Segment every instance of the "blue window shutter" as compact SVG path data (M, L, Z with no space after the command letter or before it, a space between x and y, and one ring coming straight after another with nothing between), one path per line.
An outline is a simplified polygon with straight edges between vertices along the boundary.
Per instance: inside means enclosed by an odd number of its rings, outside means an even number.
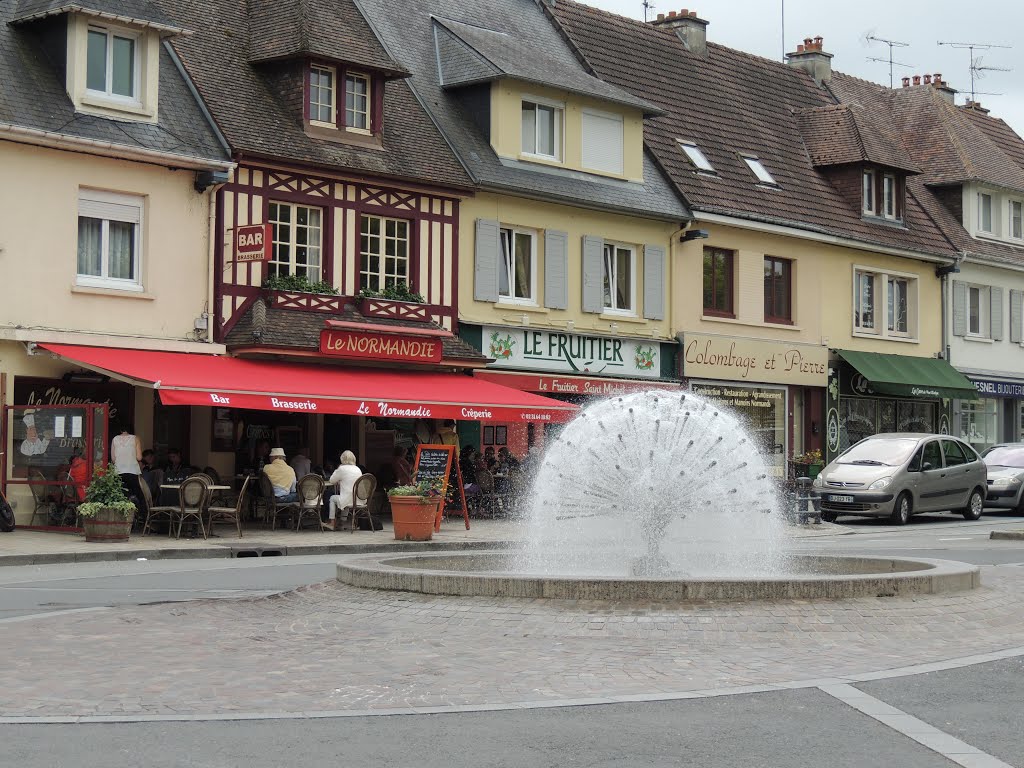
M644 246L644 299L643 316L648 319L661 320L665 318L665 256L665 247L649 244Z
M544 237L544 306L553 309L568 309L568 233L560 231L546 230Z
M1003 321L1003 288L999 287L991 287L990 292L990 336L995 341L1002 341L1004 336Z
M1024 296L1020 290L1010 290L1010 341L1014 343L1020 343L1022 340L1022 314L1022 299Z
M953 281L953 334L957 336L966 336L967 330L967 285L961 281Z
M499 223L494 220L477 219L476 223L474 300L497 303L499 296L499 267L501 250L499 237Z
M603 274L604 242L602 238L585 234L582 239L582 266L583 276L582 299L582 308L584 312L599 313L603 311Z

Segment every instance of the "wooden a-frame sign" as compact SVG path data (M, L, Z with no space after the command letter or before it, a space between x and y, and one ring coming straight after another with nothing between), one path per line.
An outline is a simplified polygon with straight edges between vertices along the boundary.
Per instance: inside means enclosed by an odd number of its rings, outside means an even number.
M444 499L442 503L442 513L435 522L435 531L440 530L441 516L445 516L448 510L461 511L467 530L471 529L460 466L455 455L455 447L450 445L424 445L417 446L413 472L414 482L441 480L441 493Z

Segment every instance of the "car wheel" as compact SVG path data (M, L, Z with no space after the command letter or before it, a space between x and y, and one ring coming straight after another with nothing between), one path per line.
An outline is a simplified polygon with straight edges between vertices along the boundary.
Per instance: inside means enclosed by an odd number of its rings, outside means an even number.
M963 508L961 511L965 519L970 520L978 520L982 516L984 501L982 493L978 488L973 489L969 498L967 507Z
M822 512L820 516L823 522L834 523L838 517L838 513L834 512Z
M912 498L909 492L904 491L897 498L890 519L892 524L901 526L907 524L912 514Z

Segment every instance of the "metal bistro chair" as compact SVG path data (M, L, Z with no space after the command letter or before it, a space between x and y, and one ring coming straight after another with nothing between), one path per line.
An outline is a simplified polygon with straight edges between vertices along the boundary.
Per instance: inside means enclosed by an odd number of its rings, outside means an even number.
M311 473L302 477L297 484L297 494L299 498L298 509L295 515L296 519L295 527L296 533L300 530L302 521L305 516L310 515L314 517L317 524L317 529L322 529L320 524L323 494L325 487L325 480L319 475Z
M485 505L488 510L492 519L494 518L496 509L498 505L498 498L495 492L495 481L493 476L490 471L484 470L477 470L477 484L480 489L480 493L476 497L475 505L477 513L482 516Z
M166 520L168 528L168 536L171 536L171 520L174 513L178 511L178 507L169 505L161 506L154 505L151 490L146 482L140 483L142 490L144 511L144 520L141 535L146 535L151 529L152 523L162 518Z
M342 508L341 512L344 516L343 520L348 520L351 515L350 532L354 533L357 521L360 517L366 517L370 525L370 531L374 530L372 513L370 512L369 503L373 496L377 485L377 478L371 474L363 474L355 483L353 487L352 504Z
M241 522L248 486L252 478L246 477L240 490L234 507L224 506L212 506L208 507L208 516L209 531L212 533L214 522L234 522L239 539L243 537Z
M274 493L274 489L269 477L265 473L261 473L259 482L260 484L261 493L267 514L271 522L271 529L275 531L279 516L289 516L297 513L299 506L298 502L293 502L279 503Z
M182 482L179 488L179 508L171 515L171 526L177 520L177 530L174 538L180 538L185 521L189 519L194 519L198 525L204 539L209 537L203 520L209 496L208 484L204 477L192 476Z
M58 524L62 526L76 523L78 518L77 509L79 503L78 491L78 487L71 475L67 473L65 479L59 487L60 496L56 506L56 510L59 516Z
M43 516L43 525L51 525L50 517L53 510L54 504L49 494L48 486L43 484L37 484L35 481L39 483L46 483L47 481L43 473L38 470L33 470L29 472L29 478L34 482L29 486L34 500L34 507L31 520L29 525L34 525L37 516Z

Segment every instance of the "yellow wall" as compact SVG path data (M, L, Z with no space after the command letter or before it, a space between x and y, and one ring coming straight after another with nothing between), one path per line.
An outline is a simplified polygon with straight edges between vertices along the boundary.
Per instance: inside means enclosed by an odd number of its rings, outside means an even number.
M18 326L31 329L62 330L184 340L194 331L194 319L204 311L208 288L209 193L199 194L193 189L194 171L172 171L155 166L0 141L0 275L0 331ZM76 287L79 187L144 196L141 260L143 292Z
M643 117L641 111L624 106L589 98L568 92L512 80L501 80L492 83L491 100L491 143L497 154L502 157L558 166L597 174L642 181L643 171ZM564 104L563 135L563 162L546 161L522 154L521 131L522 124L521 102L531 96ZM623 174L619 175L582 168L582 113L584 109L623 115Z
M624 216L488 193L482 193L460 205L460 251L459 312L461 322L500 325L521 325L523 315L527 315L530 326L565 330L567 321L573 320L575 332L609 333L611 324L616 323L618 335L670 339L672 335L668 313L669 295L665 295L666 319L661 321L643 319L643 248L645 244L658 245L666 249L666 273L671 281L670 237L678 224ZM537 231L537 307L474 301L475 223L477 219L498 220L502 226L516 226ZM584 235L599 236L606 240L635 246L637 255L636 284L637 318L582 312L582 239ZM544 308L544 229L568 232L568 310Z

